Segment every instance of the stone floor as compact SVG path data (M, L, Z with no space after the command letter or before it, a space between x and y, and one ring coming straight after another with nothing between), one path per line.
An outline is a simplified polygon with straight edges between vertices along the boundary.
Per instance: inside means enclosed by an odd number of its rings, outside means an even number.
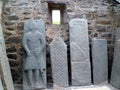
M97 86L93 85L92 85L88 87L74 87L70 90L120 90L120 89L116 89L116 88L109 84L102 84L100 85L95 85Z
M71 87L64 89L63 88L57 89L59 88L55 89L44 89L47 90L120 90L120 89L117 89L111 85L107 83L102 83L104 84L96 85L87 86L75 87ZM16 85L15 90L21 90L23 89L19 86L17 86Z

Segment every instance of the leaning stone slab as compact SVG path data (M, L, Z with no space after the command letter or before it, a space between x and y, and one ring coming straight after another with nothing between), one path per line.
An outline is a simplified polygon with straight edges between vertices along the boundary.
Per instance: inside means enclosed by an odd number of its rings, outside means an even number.
M23 44L24 49L23 56L23 90L27 90L42 89L46 88L47 84L46 79L46 48L45 31L45 25L43 21L41 20L30 20L24 23L24 27Z
M93 68L93 83L96 84L100 84L100 83L108 81L108 60L107 45L107 40L105 39L93 39L92 42L92 62L93 66L92 64Z
M0 78L0 90L3 90L3 84L2 86L1 76Z
M4 90L14 90L13 81L11 75L10 68L8 60L6 53L6 50L5 43L2 31L2 27L0 24L0 74L2 79Z
M68 71L67 56L67 49L66 45L63 40L59 37L56 37L52 42L50 45L50 51L51 55L52 67L53 81L54 85L61 87L68 87Z
M112 69L111 76L111 84L115 86L115 87L120 89L120 29L116 31L116 39L115 43L114 56Z
M91 69L90 65L89 50L88 32L88 29L87 20L83 19L75 18L77 19L72 19L69 24L70 32L70 48L71 58L71 62L72 78L72 85L90 85L91 83Z

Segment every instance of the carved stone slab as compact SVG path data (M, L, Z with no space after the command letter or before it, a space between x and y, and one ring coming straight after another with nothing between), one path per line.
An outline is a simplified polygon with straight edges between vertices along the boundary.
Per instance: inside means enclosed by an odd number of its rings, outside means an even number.
M99 84L103 82L108 81L108 60L107 45L107 40L105 39L93 39L92 42L92 56L93 70L93 83L95 84Z
M59 37L56 37L52 42L50 45L50 51L51 55L52 67L53 81L54 84L59 86L62 87L68 87L68 71L67 56L67 50L66 45L63 40Z
M33 28L37 30L37 33L41 33L41 35L42 35L44 39L44 43L46 43L46 38L45 40L46 36L45 38L46 33L45 30L45 25L43 21L41 20L28 20L30 21L26 21L24 24L24 32L23 33L24 35L29 32L30 29ZM42 78L41 78L38 83L39 85L38 86L40 85L40 87L35 87L33 88L35 89L46 88L47 84L46 77L46 44L44 48L45 49L43 49L41 54L40 57L41 57L38 61L39 65L40 63L40 69L41 67L40 71L42 71L40 73L41 77L44 77ZM23 68L23 86L23 90L31 90L31 85L29 83L27 71L26 73ZM24 50L23 55L23 66L24 68L25 62L25 61L27 58L27 54ZM43 86L43 83L41 88L41 84L41 79L42 79L42 80L44 84ZM34 36L36 37L31 37L35 39L36 38L38 38L38 36ZM33 73L36 73L34 71L33 69ZM33 48L35 44L36 45L35 43L33 46ZM35 53L37 52L32 51ZM37 50L38 52L40 51L38 50ZM35 64L33 61L34 64L33 64L35 67L34 63ZM33 83L35 83L34 80ZM38 49L40 49L39 47ZM30 66L32 67L34 66Z
M113 65L111 75L111 84L115 86L115 87L120 89L120 29L116 31L116 39L115 43L114 56Z
M8 60L6 53L6 50L5 43L2 30L2 26L0 24L0 67L1 77L3 81L3 87L7 89L5 90L14 90L13 81L11 75L10 68Z
M0 79L0 90L3 90L3 86L1 81L1 77Z
M70 48L71 58L71 62L72 78L72 85L90 85L91 83L91 69L90 65L89 50L88 32L88 29L87 20L83 19L75 18L77 19L72 19L69 24L70 32Z

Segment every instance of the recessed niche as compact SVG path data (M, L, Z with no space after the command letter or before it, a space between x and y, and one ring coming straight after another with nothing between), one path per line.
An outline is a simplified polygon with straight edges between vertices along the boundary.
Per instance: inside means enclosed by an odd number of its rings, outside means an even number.
M64 24L64 18L65 6L67 6L63 3L55 4L57 3L49 2L48 5L50 18L51 20L50 19L51 22L50 23L55 25L59 25Z

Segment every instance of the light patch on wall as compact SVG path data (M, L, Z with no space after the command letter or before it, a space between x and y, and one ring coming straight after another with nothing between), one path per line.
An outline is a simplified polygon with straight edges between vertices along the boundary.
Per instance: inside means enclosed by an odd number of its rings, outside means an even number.
M60 19L61 14L60 16L60 10L52 10L52 24L58 24L58 26L61 22L61 17Z

